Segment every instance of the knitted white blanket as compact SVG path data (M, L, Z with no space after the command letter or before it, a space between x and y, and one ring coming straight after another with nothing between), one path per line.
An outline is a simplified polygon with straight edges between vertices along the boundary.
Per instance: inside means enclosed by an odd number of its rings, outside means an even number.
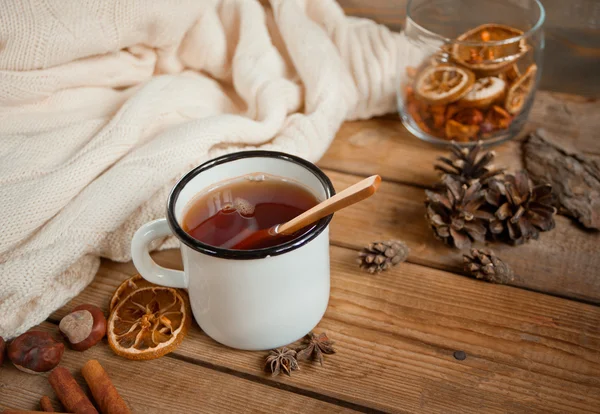
M124 262L130 259L130 241L135 230L145 222L164 216L166 195L176 179L193 166L226 152L256 147L284 151L315 161L323 155L343 120L365 118L395 110L395 75L402 37L370 21L346 17L334 0L273 0L264 7L258 0L3 0L0 15L0 336L11 338L43 320L92 282L102 257ZM175 241L169 240L160 247L175 247Z

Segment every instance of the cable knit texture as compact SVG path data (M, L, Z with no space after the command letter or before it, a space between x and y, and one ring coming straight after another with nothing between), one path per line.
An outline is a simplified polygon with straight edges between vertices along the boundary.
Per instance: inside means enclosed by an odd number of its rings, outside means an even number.
M325 152L342 122L386 113L395 110L394 77L404 37L368 20L347 17L333 0L171 0L3 0L0 16L0 264L0 336L11 338L39 323L85 288L93 279L102 257L120 261L130 260L130 242L135 230L144 223L163 216L166 197L175 180L192 167L220 154L251 148L281 150L316 162ZM155 248L176 247L176 240L169 238Z

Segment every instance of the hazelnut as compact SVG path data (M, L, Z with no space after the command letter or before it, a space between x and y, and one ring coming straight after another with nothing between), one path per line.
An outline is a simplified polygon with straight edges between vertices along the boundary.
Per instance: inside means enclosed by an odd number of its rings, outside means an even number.
M47 332L35 331L29 331L12 340L8 348L8 357L17 368L28 373L36 373L50 371L59 364L64 350L64 345L56 340Z
M79 351L84 351L95 345L103 338L106 333L107 322L103 313L98 307L88 304L84 304L74 308L71 313L67 315L60 321L59 328L61 332L66 338L70 344L72 349Z
M4 357L6 346L4 339L1 336L0 338L0 366L1 366L4 360Z

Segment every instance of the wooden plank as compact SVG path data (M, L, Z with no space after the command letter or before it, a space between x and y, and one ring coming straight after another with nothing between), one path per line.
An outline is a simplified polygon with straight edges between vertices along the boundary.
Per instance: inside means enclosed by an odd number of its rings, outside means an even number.
M600 71L600 45L597 40L600 35L600 7L596 0L541 0L547 12L544 27L545 37L544 64L541 83L542 89L582 95L596 98L600 96L600 83L597 78ZM400 31L405 24L407 0L337 0L347 14L368 18L388 26L391 30Z
M432 167L437 157L448 154L447 149L426 143L415 137L406 130L396 115L390 115L386 117L364 121L344 123L331 146L319 163L321 167L349 173L367 176L377 173L390 180L430 187L439 179ZM531 130L542 127L561 135L577 150L600 155L600 130L597 117L600 112L600 101L592 101L574 96L540 91L536 96L527 130ZM520 141L511 141L493 149L498 155L496 165L505 167L512 172L523 168Z
M420 140L409 133L397 118L392 116L383 118L376 118L364 121L344 123L329 149L318 163L320 167L348 173L366 176L379 173L385 180L404 183L426 187L430 187L440 179L433 166L437 157L448 154L448 149L432 145ZM499 147L494 149L498 155L496 164L512 169L519 169L523 167L520 155L520 145L516 142L509 142Z
M150 361L131 361L115 356L104 340L101 344L82 353L66 350L60 365L69 369L87 393L91 396L79 371L88 359L97 359L107 371L115 386L134 412L139 413L173 413L192 412L213 413L236 412L259 412L270 413L283 411L300 413L313 412L342 412L353 411L332 404L220 372L170 357L166 357ZM60 404L47 380L47 374L33 375L22 373L8 363L2 369L0 376L0 411L4 408L31 410L38 409L41 396L48 394L57 410ZM39 328L53 332L57 331L56 324L44 323Z
M375 240L399 239L406 241L412 250L409 261L455 272L462 272L462 251L447 246L435 239L425 217L424 191L418 188L384 181L377 194L369 199L336 213L331 224L331 239L332 243L357 249ZM497 254L513 267L517 275L514 285L552 294L600 303L600 279L598 271L600 267L600 233L582 230L565 217L556 216L556 229L541 235L539 239L518 247L497 243L489 245ZM356 181L355 176L327 171L336 188L343 189Z
M591 154L600 154L600 101L595 99L561 93L553 93L545 91L537 91L534 104L529 119L528 129L544 128L557 134L562 134L564 140L569 142L576 150ZM600 66L597 73L600 74Z
M355 263L356 251L332 246L332 288L329 308L317 329L327 331L336 342L337 354L326 358L324 367L305 365L290 378L275 378L281 382L309 392L375 409L392 412L463 413L498 412L594 412L600 405L600 308L580 303L505 286L492 285L417 265L406 263L378 276L359 272ZM175 353L180 356L207 366L223 367L259 379L266 378L259 368L264 353L239 351L227 348L208 338L194 324L189 336ZM94 303L106 309L111 293L122 280L136 271L132 264L105 261L93 283L80 295L51 317L55 322L78 303ZM180 267L179 251L171 250L153 255L162 265ZM462 362L452 356L457 349L466 352L467 358Z

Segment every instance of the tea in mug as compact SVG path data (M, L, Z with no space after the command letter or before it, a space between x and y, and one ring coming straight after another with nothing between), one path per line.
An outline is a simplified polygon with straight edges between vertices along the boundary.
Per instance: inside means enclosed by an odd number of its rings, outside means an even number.
M306 188L301 185L282 178L266 174L256 174L227 182L199 195L189 202L183 217L182 226L184 231L197 240L212 246L230 249L254 232L272 227L290 220L318 204L319 200ZM290 241L312 228L313 224L292 235L260 240L253 244L244 246L245 250L267 248Z

